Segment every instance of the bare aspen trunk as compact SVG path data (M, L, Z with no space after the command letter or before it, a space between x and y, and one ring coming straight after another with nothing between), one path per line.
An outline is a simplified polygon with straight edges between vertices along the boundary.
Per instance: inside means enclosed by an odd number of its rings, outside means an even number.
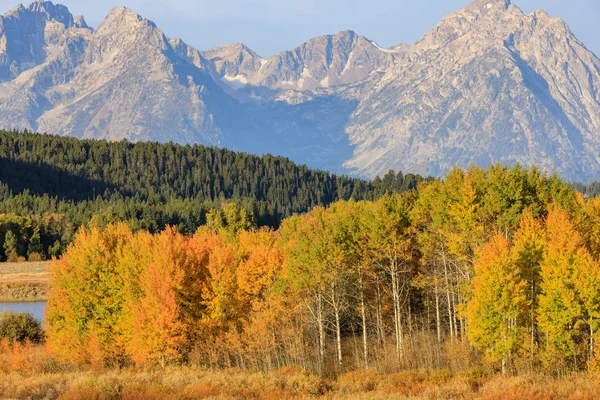
M594 357L594 339L593 334L594 336L593 323L593 318L591 318L589 323L590 327L590 345L589 349L590 353L589 360L591 362Z
M446 292L448 313L449 327L451 339L453 342L454 338L454 326L453 309L452 305L450 287L448 273L448 268L444 252L442 253L442 257L444 268L445 281L446 287Z
M364 365L365 369L369 369L368 360L368 343L367 330L366 313L366 309L364 295L364 289L362 271L359 275L360 295L361 310L362 324L363 348Z
M437 277L437 273L438 272L434 271L435 279L435 295L436 317L436 323L437 333L438 343L442 343L441 326L440 305Z
M338 360L338 364L341 368L342 364L342 358L341 337L341 331L340 318L338 310L337 309L335 313L336 323L336 336L337 346Z
M412 317L412 312L410 298L410 290L407 295L408 297L407 305L408 309L408 331L410 336L412 337L413 326Z
M377 305L376 313L377 325L377 332L379 340L381 346L385 347L385 328L383 323L382 302L381 288L379 279L378 275L376 281Z
M333 309L334 313L335 322L336 340L337 363L340 368L342 365L341 332L340 303L338 296L336 284L335 279L332 279L331 283L330 304Z
M322 293L320 290L318 294L317 307L317 313L319 336L319 361L320 369L322 370L324 366L325 354L325 330L324 325L323 306L323 302Z
M342 359L341 338L341 330L340 315L338 307L335 307L336 332L337 352L338 362L338 366L341 367L342 365Z
M453 292L452 294L451 292L451 299L452 305L451 303L452 309L452 320L455 332L453 336L457 339L459 339L459 333L458 320L456 317L456 297Z
M532 368L533 370L534 345L535 347L535 300L534 302L535 294L535 283L532 279L531 290L531 299L530 320L530 324L531 336L530 341L531 341L530 345L531 347L530 352Z
M398 275L398 270L397 261L394 255L391 259L391 264L390 268L392 284L392 292L394 312L395 332L396 343L397 357L399 361L403 356L403 340L401 328L401 317L399 288Z

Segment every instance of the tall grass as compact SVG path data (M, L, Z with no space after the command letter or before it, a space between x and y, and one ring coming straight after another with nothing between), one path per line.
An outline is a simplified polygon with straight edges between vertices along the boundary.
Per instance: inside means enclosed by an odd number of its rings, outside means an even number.
M0 375L0 398L13 399L83 399L87 400L138 399L254 399L276 400L299 399L504 399L596 399L600 390L600 382L585 375L574 375L557 380L540 375L528 375L519 377L485 376L469 373L453 373L449 371L432 371L420 370L383 374L372 371L356 371L343 374L334 379L326 379L296 368L287 368L267 373L254 372L235 369L214 370L188 367L168 367L164 369L148 370L135 369L90 371L65 370L61 372L13 372Z
M474 363L470 349L460 343L447 344L442 352L416 352L424 343L414 343L414 350L407 346L406 359L399 365L394 358L386 362L385 348L381 350L379 368L344 372L324 377L294 366L266 372L237 369L215 369L187 366L170 366L165 368L145 369L134 368L85 370L72 365L59 362L47 353L43 345L21 344L2 341L0 345L0 399L78 399L93 400L134 399L263 399L267 400L312 399L479 399L491 400L526 399L596 399L600 392L600 380L588 374L575 374L558 379L541 374L533 374L511 377L495 374L493 370L486 370Z

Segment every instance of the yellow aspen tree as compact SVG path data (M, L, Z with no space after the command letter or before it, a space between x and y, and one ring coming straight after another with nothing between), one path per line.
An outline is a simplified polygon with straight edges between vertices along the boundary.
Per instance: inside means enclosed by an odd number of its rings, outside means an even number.
M590 360L595 356L596 350L596 340L599 335L600 317L600 262L596 260L586 251L580 251L581 263L575 277L575 284L582 307L583 314L579 322L584 323L589 331L589 348L588 359Z
M237 291L237 298L242 328L239 332L245 355L252 364L270 369L275 366L279 367L283 365L277 352L278 344L279 324L283 323L285 312L278 307L279 303L274 300L273 291L274 285L281 272L283 263L283 255L280 249L276 247L277 241L276 233L268 229L263 229L256 231L240 231L237 238L241 257L241 261L236 271Z
M125 224L107 226L105 230L91 229L81 229L61 259L54 262L50 269L52 290L50 295L46 317L49 349L57 356L83 364L89 359L88 350L93 348L94 358L103 360L104 364L117 364L123 362L126 353L119 335L119 327L122 322L125 299L124 280L116 267L116 253L132 238L132 232ZM92 347L89 340L95 343Z
M414 276L415 249L411 230L411 226L409 214L410 210L410 205L407 197L399 195L383 197L374 203L370 220L367 225L369 245L368 246L371 258L374 262L387 275L392 302L394 317L394 333L397 359L401 360L404 356L404 331L403 312L409 293L411 282Z
M526 292L528 308L528 321L529 339L527 347L529 347L530 362L533 362L536 350L539 342L537 321L538 303L540 292L541 276L540 265L544 256L545 244L545 233L543 223L538 219L534 218L530 212L526 212L523 216L520 222L519 227L513 238L511 253L512 260L520 271L522 279L527 283L527 288Z
M327 249L324 240L324 216L325 210L318 206L308 214L289 218L283 222L281 229L281 240L285 258L281 284L286 292L298 294L302 304L316 327L317 370L320 374L325 366L326 346L326 327L328 319L325 301L327 278L326 267L323 262L323 255Z
M577 224L578 230L583 233L586 244L594 257L600 257L600 198L598 197L585 200L582 195L579 195L577 199L579 213L578 211L577 216L578 217Z
M541 287L542 293L539 298L538 320L540 329L545 335L545 364L560 369L564 366L564 362L576 363L578 357L575 340L576 332L575 328L578 321L584 314L584 307L577 286L577 276L585 269L585 265L589 260L589 254L583 246L583 241L581 236L574 228L567 213L558 207L553 207L549 212L546 223L546 249L541 266Z
M472 282L473 286L472 298L467 305L466 313L470 329L468 335L471 342L478 348L484 351L490 360L494 362L501 361L503 374L506 372L507 363L523 343L523 334L527 331L528 311L526 294L527 284L522 278L519 270L511 258L510 251L510 242L501 235L496 235L491 241L480 250L475 262L475 276Z
M237 238L241 254L241 262L236 271L236 277L238 292L238 297L242 314L249 314L252 310L260 307L281 271L283 263L283 254L276 246L276 234L272 231L268 229L263 229L256 231L240 231Z

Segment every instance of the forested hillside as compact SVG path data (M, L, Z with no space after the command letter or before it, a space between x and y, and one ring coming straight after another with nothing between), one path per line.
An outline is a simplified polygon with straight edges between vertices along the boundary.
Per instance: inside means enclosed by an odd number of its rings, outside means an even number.
M134 230L143 229L156 232L168 225L176 226L182 233L192 233L205 222L208 210L222 207L227 201L235 201L248 211L257 225L277 227L282 218L339 200L375 199L387 192L399 192L416 188L422 177L391 172L382 179L377 178L373 182L331 174L297 165L285 158L268 155L262 157L205 146L184 146L173 144L114 142L77 139L15 131L0 131L0 214L11 214L0 216L0 243L6 244L6 231L11 230L16 237L16 244L9 243L0 250L0 260L13 253L23 256L41 251L43 257L59 254L72 237L77 227L89 223L93 217L96 224L127 221ZM41 248L37 243L34 234L41 237Z

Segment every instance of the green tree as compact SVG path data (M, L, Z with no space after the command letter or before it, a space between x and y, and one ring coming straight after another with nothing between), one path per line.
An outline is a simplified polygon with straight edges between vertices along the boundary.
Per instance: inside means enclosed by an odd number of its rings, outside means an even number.
M17 246L18 244L17 237L13 231L9 230L8 232L7 230L5 237L4 244L5 258L9 258L14 255L18 255L17 252Z
M48 248L48 252L49 256L54 257L59 257L62 251L61 246L62 248L60 240L57 239L52 246Z
M45 337L45 333L41 324L31 313L0 312L0 339L7 339L12 342L16 341L22 343L26 341L29 341L33 343L39 343L43 341Z
M36 254L40 255L44 253L43 247L41 243L41 239L40 230L39 226L36 226L32 235L29 241L28 252L28 257L32 254Z

